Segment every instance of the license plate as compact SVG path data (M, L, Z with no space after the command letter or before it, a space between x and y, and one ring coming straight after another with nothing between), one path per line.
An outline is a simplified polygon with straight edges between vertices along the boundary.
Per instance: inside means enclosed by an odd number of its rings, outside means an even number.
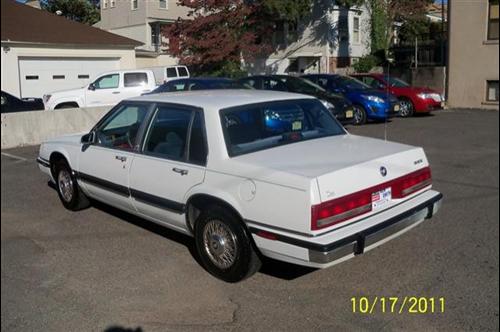
M396 112L400 111L400 105L395 105L394 108L394 112Z
M391 187L372 193L372 210L377 210L382 208L387 205L391 200L392 198Z
M347 119L348 118L352 118L353 116L353 111L349 110L351 111L346 111L345 115Z

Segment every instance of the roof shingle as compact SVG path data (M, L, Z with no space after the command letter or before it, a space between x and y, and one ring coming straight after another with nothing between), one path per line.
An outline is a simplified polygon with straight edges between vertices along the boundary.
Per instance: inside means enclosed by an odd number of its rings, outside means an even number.
M13 0L1 0L1 40L5 41L35 43L58 44L67 44L105 46L116 47L116 46L133 47L142 45L141 42L114 34L77 22L52 14L51 13L18 3Z

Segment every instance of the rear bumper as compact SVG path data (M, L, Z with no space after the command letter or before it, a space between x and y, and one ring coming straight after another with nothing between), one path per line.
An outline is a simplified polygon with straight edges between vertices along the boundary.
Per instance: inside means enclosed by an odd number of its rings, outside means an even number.
M362 254L366 251L388 241L393 238L412 228L426 219L430 219L439 209L442 203L442 193L435 196L431 199L417 206L382 223L355 234L351 236L327 245L322 248L315 248L309 249L309 260L314 263L324 264L332 262L352 254L357 255Z
M249 227L257 246L263 255L280 260L300 265L318 268L326 268L365 252L374 248L400 235L433 216L440 208L443 195L433 190L429 190L413 198L390 209L351 225L336 229L316 237L299 236L294 234L286 234L269 229L257 228L250 224ZM269 231L276 235L274 241L257 235L261 230Z

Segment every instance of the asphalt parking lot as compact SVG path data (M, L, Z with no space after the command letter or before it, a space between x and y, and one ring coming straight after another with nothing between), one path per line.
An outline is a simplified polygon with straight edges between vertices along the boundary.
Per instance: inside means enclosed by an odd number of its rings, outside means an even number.
M76 214L65 210L35 163L37 146L1 151L1 331L110 331L117 327L147 331L184 330L409 330L499 330L499 112L463 110L440 112L430 116L394 120L387 124L371 124L349 129L352 133L383 138L385 129L389 140L424 146L432 167L434 188L445 195L443 207L435 217L400 237L370 252L325 270L311 270L269 260L254 277L237 284L228 284L211 277L194 259L193 241L189 238L100 204ZM418 314L381 312L377 309L371 314L352 313L351 297L373 297L406 296L445 298L445 312Z

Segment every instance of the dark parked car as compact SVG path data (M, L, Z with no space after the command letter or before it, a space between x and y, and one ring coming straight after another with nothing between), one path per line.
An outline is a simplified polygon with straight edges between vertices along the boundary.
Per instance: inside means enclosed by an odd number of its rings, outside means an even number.
M354 74L352 76L360 80L374 88L381 90L388 91L396 96L400 100L401 106L401 110L400 115L403 117L409 117L416 113L429 113L432 111L442 109L444 105L444 97L438 92L429 88L423 87L414 87L400 79L383 74L371 73L367 73L365 74Z
M358 80L348 76L333 74L312 74L302 76L317 84L329 92L337 93L341 93L353 103L354 111L354 124L358 125L363 124L368 120L383 121L391 117L398 115L400 110L400 105L398 99L390 93L374 89Z
M26 98L20 99L5 92L1 90L1 113L7 113L27 111L42 110L44 109L44 105L41 98Z
M341 123L348 124L353 122L354 113L352 103L341 95L328 92L319 86L305 79L286 75L269 75L267 76L253 76L244 78L239 80L240 83L247 85L259 90L268 90L290 92L299 93L313 96L319 99L332 113Z
M161 85L154 90L145 94L155 94L160 93L182 91L203 90L226 89L243 89L250 88L245 86L234 80L226 78L189 78L185 79L180 79L172 80Z

